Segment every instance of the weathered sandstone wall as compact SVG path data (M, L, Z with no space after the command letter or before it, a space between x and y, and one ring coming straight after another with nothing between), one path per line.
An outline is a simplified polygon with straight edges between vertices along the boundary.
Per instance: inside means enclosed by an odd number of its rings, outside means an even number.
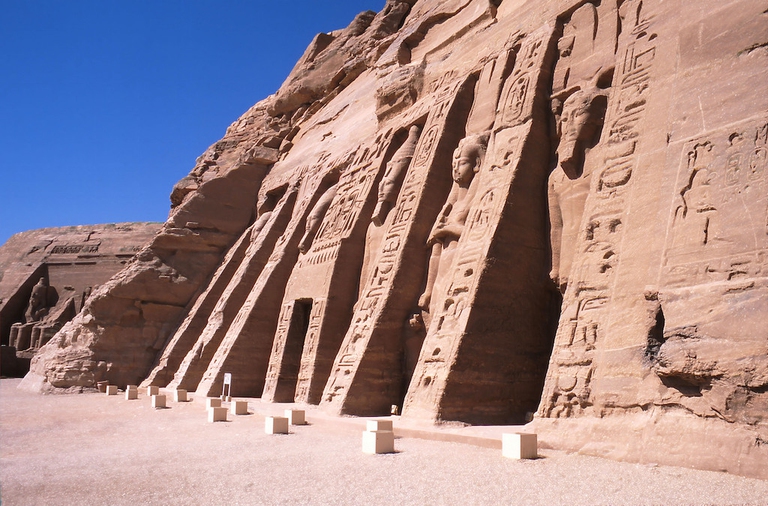
M397 407L407 419L485 424L533 423L545 444L623 459L675 463L768 477L768 181L768 1L560 0L389 0L381 13L363 12L345 29L317 36L279 91L241 117L172 191L173 210L162 231L124 271L107 283L35 359L24 385L34 388L88 387L99 379L193 389L204 396L219 393L225 372L233 375L232 394L312 403L338 414L379 415Z

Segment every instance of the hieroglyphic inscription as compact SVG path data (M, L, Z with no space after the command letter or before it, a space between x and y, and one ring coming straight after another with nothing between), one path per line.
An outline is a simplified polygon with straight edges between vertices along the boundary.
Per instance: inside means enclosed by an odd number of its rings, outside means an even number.
M404 411L417 406L439 406L440 398L466 326L471 306L498 223L507 200L521 150L521 143L530 127L528 120L532 114L534 96L528 90L535 85L543 68L546 47L553 34L552 28L545 27L523 40L512 74L503 86L487 157L473 184L479 184L475 200L472 204L465 223L465 230L459 240L445 292L436 295L435 313L422 349L418 364L405 401Z
M635 164L635 153L640 135L638 124L644 116L651 77L651 69L655 56L656 50L647 33L649 21L642 21L632 32L634 39L623 52L623 58L616 69L615 90L610 102L605 129L608 133L606 152L597 182L597 196L608 199L614 198L627 189ZM614 207L618 207L618 201Z
M680 165L667 233L664 260L664 283L671 287L688 286L716 281L728 281L746 277L768 276L768 225L765 220L768 207L768 184L765 179L768 162L768 118L748 121L682 143Z
M569 416L580 413L591 406L591 382L595 349L601 338L601 322L610 302L624 229L627 194L637 162L635 154L640 136L639 125L644 116L650 89L651 73L656 51L656 34L651 32L652 19L641 14L641 2L631 0L624 5L628 12L638 12L637 18L625 19L624 34L620 40L619 58L615 72L603 133L608 135L601 150L604 154L601 167L592 179L590 193L585 210L586 224L579 239L579 250L572 269L573 274L565 296L540 415L547 417Z
M273 392L279 376L281 360L284 351L291 322L294 310L295 301L291 300L283 304L279 318L271 353L271 357L266 376L265 387L265 391L271 389Z
M53 247L50 254L69 254L92 253L98 253L100 244L93 245L58 245Z
M402 124L409 124L420 123L419 119L429 115L434 105L434 97L458 78L458 74L455 70L451 70L442 74L427 85L427 91L423 99L419 100L416 105L408 109L398 121ZM424 150L425 153L429 153L429 150Z
M408 233L413 223L413 217L420 203L429 169L435 157L439 139L446 126L446 121L449 112L466 79L459 79L439 89L430 97L431 103L428 117L406 176L395 207L392 212L394 216L384 236L375 267L370 277L366 282L362 297L357 302L350 327L347 332L323 395L323 402L333 402L337 398L341 399L354 377L353 373L374 330L374 326L391 291L393 279L398 265L402 260L402 253Z
M504 86L497 111L497 118L494 129L498 131L502 128L509 128L527 121L532 115L532 105L536 79L539 73L538 71L549 39L533 36L525 39L517 56L517 60L513 74L507 81Z
M373 192L375 183L386 164L387 147L391 144L393 130L381 134L369 145L358 148L350 163L349 168L341 176L334 199L325 215L312 248L302 261L302 265L316 265L327 262L338 257L340 249L356 227L360 230L361 211ZM325 346L328 330L322 327L326 299L317 299L312 312L313 316L303 350L296 394L296 399L307 403L315 398L318 387L315 371L318 360L318 350ZM336 266L335 269L344 269L348 266Z
M338 248L344 239L348 238L357 220L380 170L381 158L391 138L391 131L377 137L373 145L365 148L359 148L354 156L350 169L345 172L340 179L334 199L325 215L322 223L313 242L310 252L301 260L302 264L316 265L334 260L338 254Z

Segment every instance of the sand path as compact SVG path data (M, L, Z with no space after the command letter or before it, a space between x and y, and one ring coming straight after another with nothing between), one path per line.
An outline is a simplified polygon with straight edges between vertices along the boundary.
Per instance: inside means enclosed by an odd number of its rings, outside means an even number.
M570 505L633 504L768 504L768 482L718 473L670 467L628 464L542 449L542 458L532 461L515 461L503 458L498 450L468 445L407 438L396 439L397 454L371 456L361 453L360 426L348 423L336 427L326 422L293 428L288 436L265 435L261 401L252 401L254 415L230 416L228 423L208 423L202 402L169 403L169 409L154 410L145 396L136 401L100 394L64 395L37 395L15 389L20 380L0 379L0 490L3 506L42 504L46 505L303 504L394 504L398 505L481 504L566 504Z

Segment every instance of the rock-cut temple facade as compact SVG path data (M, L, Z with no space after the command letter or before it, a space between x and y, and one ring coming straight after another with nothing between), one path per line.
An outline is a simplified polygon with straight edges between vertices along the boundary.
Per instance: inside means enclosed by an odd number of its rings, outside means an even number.
M768 2L763 0L547 0L388 0L381 13L361 12L347 28L317 35L280 89L241 116L173 189L171 214L162 228L119 274L93 292L82 310L39 351L22 386L36 390L90 388L98 381L188 389L204 396L220 393L225 372L232 374L232 395L312 404L332 414L383 415L396 406L406 420L479 424L532 424L542 441L553 447L632 461L654 461L768 477Z

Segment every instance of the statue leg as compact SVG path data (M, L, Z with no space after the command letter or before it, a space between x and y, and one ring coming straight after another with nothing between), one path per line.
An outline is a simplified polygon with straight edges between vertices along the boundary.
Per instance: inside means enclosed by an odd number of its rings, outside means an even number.
M425 289L419 300L418 305L420 309L429 312L429 308L431 301L432 293L439 269L442 251L442 245L440 242L436 242L433 246L429 261L427 280Z

